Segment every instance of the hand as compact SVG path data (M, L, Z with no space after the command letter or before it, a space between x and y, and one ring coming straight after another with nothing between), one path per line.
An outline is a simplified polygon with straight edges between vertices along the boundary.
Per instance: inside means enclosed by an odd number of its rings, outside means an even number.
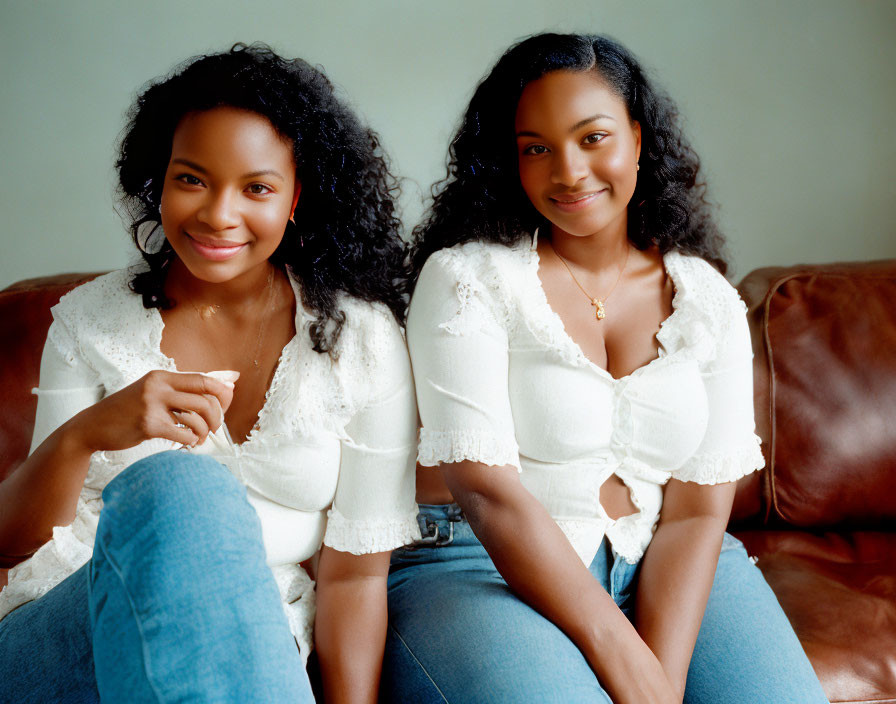
M602 684L615 702L622 704L681 704L682 697L671 684L661 664L646 644L638 638L625 638L625 642L605 643L599 662L592 662L592 667L599 676Z
M202 373L184 373L156 370L148 373L139 380L84 410L69 421L84 447L93 452L104 450L111 451L129 449L148 439L159 438L190 446L202 443L209 433L219 429L233 397L234 380L240 375L236 372L228 372L229 379L223 381Z

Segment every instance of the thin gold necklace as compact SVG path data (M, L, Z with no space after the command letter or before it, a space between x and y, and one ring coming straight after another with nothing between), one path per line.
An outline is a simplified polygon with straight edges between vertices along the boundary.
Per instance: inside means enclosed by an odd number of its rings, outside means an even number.
M631 249L631 245L627 246L625 259L614 284L606 295L602 298L594 296L587 292L575 276L567 261L557 252L552 243L550 243L551 249L564 265L573 281L582 292L589 300L591 304L595 309L595 316L596 320L603 320L606 316L605 303L618 284L626 267Z
M272 266L268 274L266 289L266 298L265 307L261 319L258 334L254 351L252 358L252 362L255 369L259 369L260 365L258 359L259 355L265 335L266 327L272 311L274 298L273 293L274 268ZM214 316L221 307L216 304L199 307L190 299L190 303L203 323Z

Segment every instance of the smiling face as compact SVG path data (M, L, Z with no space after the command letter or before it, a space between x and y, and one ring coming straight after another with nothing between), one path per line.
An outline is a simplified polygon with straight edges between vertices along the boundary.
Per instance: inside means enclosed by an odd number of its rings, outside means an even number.
M280 244L299 191L291 143L278 134L266 117L226 106L185 115L175 130L161 197L161 218L166 237L180 260L193 276L201 280L214 283L230 281L248 273L264 271L268 259Z
M627 237L627 208L635 189L638 159L640 154L640 126L631 120L624 102L594 71L554 71L525 86L517 107L515 125L520 179L523 189L535 208L560 231L575 236L588 236L602 233Z

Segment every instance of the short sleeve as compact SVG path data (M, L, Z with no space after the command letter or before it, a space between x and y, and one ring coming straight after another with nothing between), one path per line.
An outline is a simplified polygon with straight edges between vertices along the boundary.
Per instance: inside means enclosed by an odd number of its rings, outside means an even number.
M717 345L715 357L705 364L702 373L708 404L708 422L705 435L696 453L673 475L675 479L703 484L714 484L734 481L764 466L759 439L755 433L751 343L749 329L741 302L732 290L732 305L727 309L729 318L718 328L723 331Z
M444 250L431 256L422 270L411 302L407 327L408 341L416 382L417 398L422 426L417 458L421 465L430 466L467 460L495 466L511 465L521 469L508 391L508 338L499 292L494 285L486 285L460 253Z
M53 432L79 412L93 405L103 398L104 390L95 371L80 357L75 340L64 324L55 320L51 325L41 358L39 387L32 390L39 397L30 452L34 451Z
M346 424L346 436L341 443L341 459L335 498L329 511L324 543L337 550L358 554L388 551L410 543L420 537L415 499L415 449L417 433L417 416L412 375L405 342L398 325L389 313L376 310L365 324L368 329L355 347L359 355L343 355L339 361L359 366L351 378L370 387L362 406Z

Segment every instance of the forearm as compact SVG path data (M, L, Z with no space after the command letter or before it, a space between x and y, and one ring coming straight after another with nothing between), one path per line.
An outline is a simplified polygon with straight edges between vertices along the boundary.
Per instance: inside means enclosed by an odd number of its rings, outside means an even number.
M0 554L11 558L28 556L51 538L53 526L69 524L74 519L77 501L87 473L91 452L82 441L76 417L51 434L0 486Z
M642 561L636 604L636 625L638 632L659 660L670 682L678 694L679 700L683 697L689 664L713 582L726 521L717 516L693 516L672 521L661 522Z
M387 626L387 601L386 582L389 560L389 552L358 556L337 552L325 546L321 554L317 587L317 606L314 635L327 704L357 703L375 703L377 699Z
M618 702L651 700L639 697L638 685L632 683L632 669L653 672L650 683L655 686L662 673L659 664L630 623L600 583L592 576L548 512L518 481L508 482L495 491L470 491L454 470L445 473L450 489L464 510L471 525L509 586L526 602L555 624L579 647L605 689ZM516 471L511 468L498 469L464 462L487 478L497 471Z

